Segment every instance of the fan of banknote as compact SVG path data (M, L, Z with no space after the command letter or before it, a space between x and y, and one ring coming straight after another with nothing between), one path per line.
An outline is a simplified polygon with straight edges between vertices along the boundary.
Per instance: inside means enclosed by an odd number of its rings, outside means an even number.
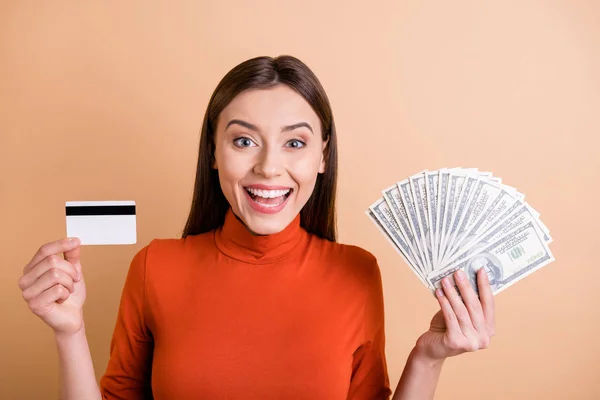
M555 260L548 246L552 241L549 230L540 220L540 215L524 200L525 196L514 188L502 183L500 178L474 168L449 168L435 171L422 171L383 190L382 197L371 205L366 213L425 285L432 291L439 287L443 278L451 275L459 269L463 269L476 291L476 271L485 267L494 295Z

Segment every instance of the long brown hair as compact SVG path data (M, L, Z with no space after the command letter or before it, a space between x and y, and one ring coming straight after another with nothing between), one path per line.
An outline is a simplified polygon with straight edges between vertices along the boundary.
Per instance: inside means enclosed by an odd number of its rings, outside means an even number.
M337 146L335 125L329 100L321 84L313 72L302 62L293 56L284 55L273 58L266 56L256 57L243 62L227 73L217 86L211 97L204 117L201 134L197 169L192 203L187 222L181 237L208 232L223 225L226 212L230 206L221 189L217 170L212 168L215 147L214 140L218 118L222 110L241 92L251 89L267 89L279 84L285 84L302 96L311 106L320 119L323 140L328 142L324 152L325 171L319 174L312 194L300 213L300 224L308 232L331 241L336 241L336 227L335 204L337 180Z

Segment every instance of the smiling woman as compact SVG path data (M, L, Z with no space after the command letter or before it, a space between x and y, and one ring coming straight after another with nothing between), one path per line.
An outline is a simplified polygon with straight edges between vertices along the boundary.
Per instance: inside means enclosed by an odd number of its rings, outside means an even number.
M299 214L313 192L318 175L325 172L324 152L328 140L323 140L318 116L301 96L288 86L281 84L269 89L249 90L237 96L220 114L215 140L214 168L218 171L220 186L234 213L241 218L250 230L258 234L269 234L281 231ZM254 123L244 122L234 118L239 115L249 116ZM334 192L335 187L322 187L322 191ZM290 121L308 121L288 125ZM333 162L330 169L335 173L336 166ZM311 127L316 126L316 135ZM224 129L224 121L229 121ZM313 212L309 208L304 212Z
M203 121L192 207L181 239L154 239L134 256L127 275L111 343L109 364L97 387L81 312L86 295L77 239L56 241L42 246L25 268L19 286L30 309L54 329L60 362L62 399L255 399L366 400L389 399L391 392L386 361L383 292L380 271L375 256L360 247L336 243L335 208L337 149L335 125L327 96L316 77L305 64L291 56L251 58L232 69L221 81L212 95ZM437 296L441 309L433 318L430 329L418 338L393 397L397 399L432 399L444 358L488 346L494 323L493 297L485 274L479 273L479 299L460 271L455 276L462 299L447 278ZM55 255L65 253L65 261Z
M258 57L242 63L226 74L215 90L204 117L193 201L183 237L210 231L222 225L229 206L255 234L268 234L282 231L299 213L301 226L308 232L335 242L335 200L337 176L337 143L335 126L329 100L317 77L304 63L292 56L282 56L275 59L268 57ZM273 190L287 190L287 194L277 194ZM275 200L262 200L277 195ZM211 208L211 213L202 212Z

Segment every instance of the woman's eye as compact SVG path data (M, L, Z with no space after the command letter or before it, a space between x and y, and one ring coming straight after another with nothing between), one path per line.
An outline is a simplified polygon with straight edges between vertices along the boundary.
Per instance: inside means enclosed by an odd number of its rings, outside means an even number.
M252 140L246 137L240 137L234 140L234 144L238 147L251 147L254 143Z
M299 140L295 139L291 140L286 144L290 145L288 147L296 148L300 148L305 146L305 143Z

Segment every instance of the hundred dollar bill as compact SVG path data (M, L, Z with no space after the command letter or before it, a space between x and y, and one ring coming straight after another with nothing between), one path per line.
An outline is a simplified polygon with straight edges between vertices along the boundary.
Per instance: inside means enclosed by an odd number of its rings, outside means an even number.
M416 269L422 276L426 276L425 272L416 262L414 253L406 241L401 235L399 226L394 218L390 209L385 199L380 198L368 208L390 237L399 247L408 260L410 266Z
M443 245L448 232L454 210L462 189L462 186L467 173L475 173L476 169L453 168L448 170L448 179L445 196L441 202L443 205L443 210L440 210L440 230L438 234L440 237L438 243L438 259L441 259L443 255Z
M524 196L511 187L497 183L497 180L487 178L479 181L475 194L468 208L462 223L458 231L459 234L469 229L478 219L481 215L491 212L493 208L503 201L500 200L505 198L505 196L510 196L510 199L518 199L522 200Z
M464 259L467 255L477 250L475 247L484 247L491 243L496 241L517 227L525 224L531 221L540 236L547 245L550 241L549 238L537 223L537 219L532 211L533 211L529 205L519 200L505 212L509 213L505 218L501 218L497 223L488 230L478 235L476 233L464 243L450 260L447 265L453 264L460 260Z
M420 255L424 263L425 271L431 271L433 267L429 264L428 259L425 254L423 234L418 221L417 211L413 199L409 179L407 179L397 183L398 188L400 192L401 198L405 206L408 217L409 225L411 229L412 233L415 238L415 244L416 244Z
M451 243L458 228L459 222L461 221L461 217L465 209L473 188L476 183L481 177L481 175L474 173L467 173L464 178L458 196L452 205L454 209L452 212L451 220L446 230L441 249L442 258L443 260L446 252L447 252L449 244Z
M372 204L366 212L366 213L380 231L392 245L423 284L431 289L429 282L425 279L425 275L415 263L413 253L404 241L399 236L395 226L395 221L391 218L387 204L383 198Z
M422 248L430 271L434 269L433 254L433 249L431 245L431 231L428 218L429 210L428 201L426 195L426 175L427 171L410 177L409 180L412 197L414 202L417 216L417 222L422 233Z
M504 224L508 222L517 215L512 213L517 213L526 212L531 218L547 244L551 243L552 239L547 230L539 219L539 213L533 209L530 205L523 201L524 196L516 191L515 194L518 198L514 198L502 189L487 210L479 218L464 234L460 242L455 245L454 248L442 263L445 267L461 252L470 247L471 242L483 240L482 237L488 242L489 238L485 239L484 235L488 235L490 231L494 230L499 224Z
M477 182L466 210L464 213L456 231L451 237L447 247L446 256L451 255L461 244L465 235L477 220L483 230L486 226L486 222L489 222L489 217L493 218L501 213L508 207L513 204L518 200L522 200L524 196L518 193L513 189L498 184L488 179L479 179ZM483 213L484 217L480 217Z
M438 225L437 205L438 201L439 171L435 171L426 173L425 185L426 197L428 205L427 210L427 217L429 225L429 237L430 241L429 245L432 252L432 263L433 269L437 269L437 243L436 241Z
M458 252L462 252L466 246L467 246L472 242L480 238L488 229L494 229L498 223L503 222L521 205L523 204L520 200L516 200L510 207L507 207L503 204L497 208L506 208L502 214L498 215L498 213L493 212L493 209L485 215L480 217L478 221L463 235L461 243L452 250L446 253L444 260L442 260L442 268L448 266L451 261L456 258Z
M387 188L382 191L383 196L387 203L400 229L400 235L408 245L414 255L415 261L422 271L425 271L425 264L421 257L416 243L415 238L409 225L408 217L404 203L402 201L399 190L397 185L394 185Z
M494 242L469 255L464 259L440 271L435 271L429 274L427 278L433 287L439 288L444 277L449 277L453 282L453 273L460 268L465 272L473 288L478 292L476 274L480 268L485 268L488 275L493 294L497 294L538 269L554 261L554 257L532 221L515 228Z
M441 234L443 227L443 216L446 208L448 185L450 174L452 170L444 168L442 168L439 172L436 207L435 211L437 222L435 233L434 259L438 265L440 257L439 249L441 241ZM436 264L435 269L439 268Z

